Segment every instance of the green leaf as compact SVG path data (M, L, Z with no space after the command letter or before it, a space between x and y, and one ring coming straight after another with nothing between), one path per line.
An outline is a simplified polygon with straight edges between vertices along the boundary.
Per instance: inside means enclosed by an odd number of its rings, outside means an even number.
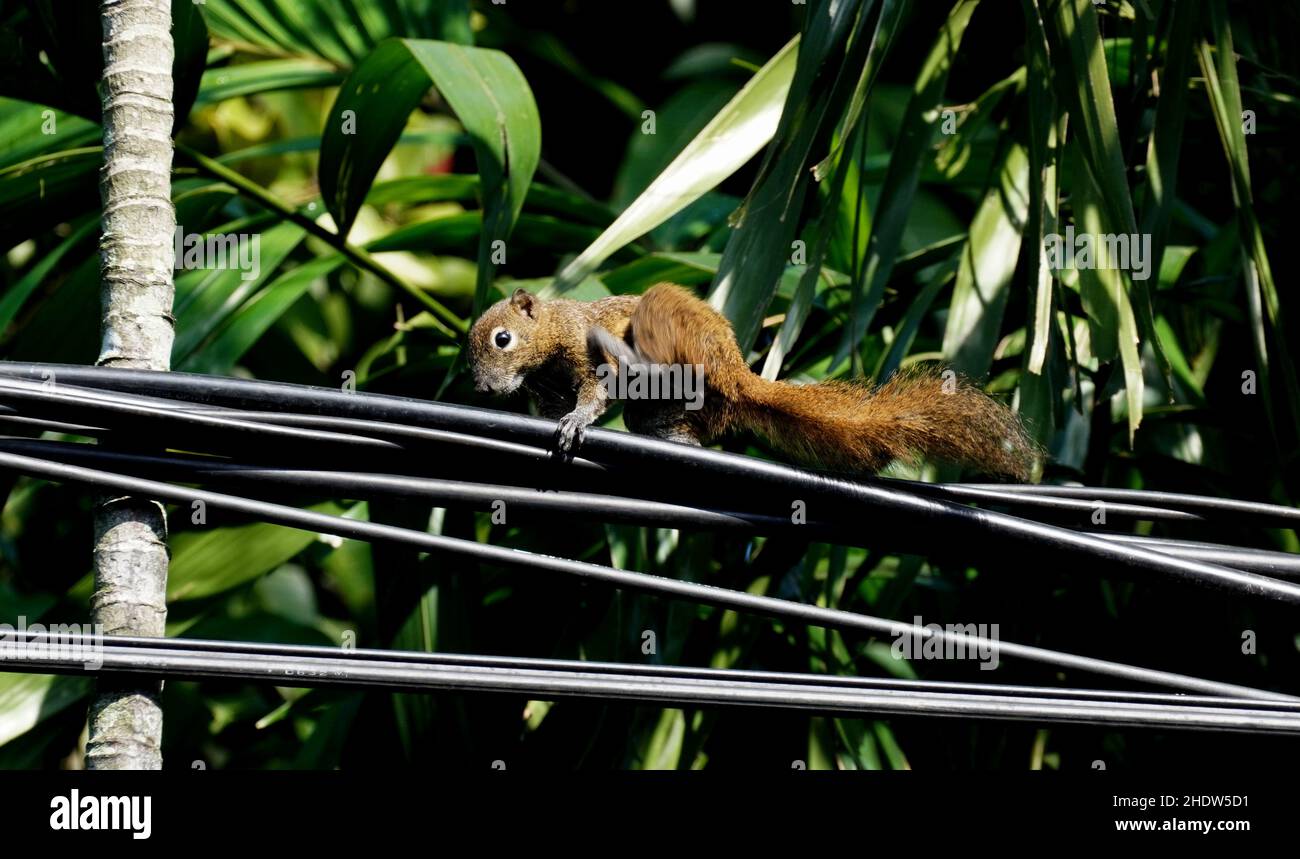
M1027 233L1034 245L1028 255L1033 312L1030 329L1031 337L1027 369L1032 374L1042 374L1051 335L1054 287L1044 245L1044 235L1056 232L1059 191L1057 177L1058 154L1063 144L1064 120L1059 123L1052 88L1050 47L1038 0L1022 0L1026 29L1027 50L1029 54L1027 84L1029 91L1029 201Z
M86 216L75 224L70 235L32 266L20 280L8 289L0 299L0 335L6 330L33 291L44 282L68 254L82 245L86 239L95 233L99 225L99 219L94 216Z
M923 65L910 98L890 160L876 209L861 279L855 283L850 315L834 360L837 365L848 358L865 334L881 301L900 247L923 165L932 155L930 145L937 125L938 111L951 67L978 0L957 0L940 30L940 34Z
M1221 0L1212 0L1210 20L1216 40L1213 57L1209 44L1203 40L1198 46L1198 57L1219 135L1229 163L1231 183L1243 256L1246 297L1254 335L1253 342L1262 386L1267 390L1274 363L1267 354L1268 332L1277 355L1276 365L1281 373L1293 421L1300 425L1300 385L1287 343L1288 334L1261 227L1254 211L1246 144L1242 121L1241 102L1232 37L1226 7ZM1276 425L1271 400L1267 395L1262 398L1270 421ZM1263 310L1272 331L1266 330Z
M747 351L755 339L784 267L790 262L804 200L813 175L810 154L819 141L829 141L855 91L848 85L861 62L874 67L870 56L877 43L864 37L873 0L856 3L823 2L810 4L801 38L798 61L776 133L751 190L733 221L737 225L729 237L709 299L711 304L731 321L741 352ZM825 251L825 241L820 239L809 263L815 272ZM823 67L832 56L839 67L839 74L827 74ZM799 297L811 301L811 281Z
M956 266L950 263L941 267L936 275L919 291L895 330L893 340L887 353L883 355L872 376L878 380L887 379L901 366L932 303L945 286L953 279Z
M1176 3L1173 8L1171 29L1167 42L1154 127L1148 141L1146 161L1147 185L1141 229L1152 236L1152 270L1159 273L1167 239L1169 223L1174 209L1179 161L1184 140L1184 127L1187 111L1191 65L1194 59L1200 7L1199 3Z
M1205 399L1202 383L1198 378L1179 345L1178 338L1173 328L1164 316L1159 316L1157 320L1157 335L1161 337L1171 360L1171 364L1175 378L1182 382L1198 405L1204 405Z
M712 77L693 82L674 94L654 111L654 133L645 133L645 125L638 112L636 127L631 134L622 163L615 181L612 203L620 210L632 203L728 103L736 94L740 84L731 77Z
M173 83L174 133L178 132L186 123L190 111L195 104L206 64L209 41L206 23L199 9L200 5L191 0L172 0L173 70Z
M337 27L324 3L312 3L295 0L212 0L203 4L210 28L217 36L293 54L318 56L340 65L348 65L354 57L340 31L355 32L340 15ZM355 45L364 51L364 42Z
M1126 175L1104 51L1098 30L1097 15L1090 0L1059 0L1054 4L1053 31L1062 42L1056 59L1063 64L1056 77L1075 116L1085 161L1102 193L1107 220L1113 222L1117 232L1133 233L1137 231Z
M97 175L102 158L99 146L48 153L0 170L0 241L8 245L37 234L75 215L92 210L98 200Z
M455 174L442 174L405 177L376 184L367 198L367 203L377 207L393 204L412 206L451 201L465 202L475 200L481 192L481 181L477 175ZM545 184L534 182L528 189L523 207L528 210L564 216L591 224L606 225L612 220L612 213L601 204L592 202L576 194ZM408 138L417 135L404 135L403 142Z
M374 252L415 251L438 253L469 251L482 233L482 213L472 211L453 214L405 225L380 238L366 244L366 249ZM597 228L572 223L565 219L525 214L518 219L511 246L544 248L553 252L575 251L589 243L597 234Z
M306 231L293 223L280 223L264 232L251 235L241 230L241 223L225 224L210 234L225 237L235 236L250 244L255 235L258 245L251 247L256 253L258 268L252 272L236 268L189 271L177 278L174 311L176 318L176 336L173 346L172 361L174 366L185 366L204 340L227 320L255 301L262 285L269 280L287 257L305 239ZM194 234L204 242L207 237L202 234Z
M479 269L475 297L476 313L483 306L493 274L496 244L509 238L540 157L540 121L530 88L515 63L505 53L435 41L393 40L380 45L362 61L343 84L322 136L320 171L322 195L339 228L340 235L346 236L379 168L398 139L410 113L432 85L437 87L472 138L480 178L484 221L479 244Z
M85 311L98 306L101 279L98 253L91 253L77 261L66 275L55 279L53 294L44 294L28 314L23 316L23 324L12 328L11 338L6 344L6 359L15 360L92 364L96 358L100 337L98 313Z
M236 311L203 348L191 352L176 369L188 372L202 372L225 376L249 349L253 347L266 331L304 295L314 282L330 273L344 263L344 256L336 254L315 259L283 274L256 294Z
M214 160L222 165L228 166L252 159L265 158L294 153L316 153L320 146L320 136L313 135L272 141L253 145L225 153ZM429 132L410 132L402 134L395 147L426 147L433 146L449 148L468 142L468 138L459 133L433 131ZM410 178L444 178L431 176ZM476 182L478 177L470 177Z
M215 103L228 99L271 91L323 88L337 86L345 77L337 68L313 59L292 58L267 60L211 69L203 74L196 103L201 105Z
M600 278L612 294L638 293L655 284L662 282L670 282L688 286L697 286L710 282L716 273L720 257L718 253L657 253L646 255L633 262L602 274Z
M988 372L1001 331L1001 324L1018 258L1029 206L1029 164L1026 149L1018 144L1011 144L995 185L988 190L972 221L967 244L961 255L954 292L949 308L943 344L944 357L959 373L981 380Z
M55 0L33 0L26 4L29 14L5 21L6 48L17 47L16 55L0 57L0 90L2 94L64 110L98 123L102 112L98 90L103 74L102 25L97 7L80 8L79 14L68 14L69 4ZM171 0L174 46L172 72L173 84L174 130L178 130L187 119L206 60L208 41L206 26L194 0Z
M254 46L266 52L299 57L317 57L343 68L352 66L382 41L392 37L408 37L434 39L464 44L472 43L468 0L206 0L201 6L213 35L219 39Z
M0 168L7 168L36 157L41 154L98 145L102 132L98 125L79 116L31 102L0 98Z
M1098 267L1100 247L1094 246L1093 266L1078 269L1081 298L1088 318L1093 354L1102 361L1113 360L1117 353L1121 363L1125 385L1127 417L1130 445L1142 418L1144 382L1140 354L1137 320L1127 292L1122 270L1112 267ZM1082 232L1097 237L1107 233L1104 194L1092 180L1088 170L1076 170L1073 198L1076 223L1081 224Z
M873 33L872 42L849 104L849 108L842 124L842 130L847 134L848 130L856 129L878 73L900 26L907 5L900 0L883 0L876 27ZM820 182L830 171L831 164L838 152L834 151L813 168L814 177ZM841 146L848 142L846 137L841 142ZM865 6L860 14L867 12Z
M793 348L811 309L821 271L821 267L834 233L834 226L840 214L840 204L846 179L849 173L857 137L865 132L862 128L853 128L847 144L849 155L841 154L827 191L822 210L815 227L815 244L778 332L765 359L761 374L765 379L774 380L779 377L784 358ZM829 159L834 160L834 154Z
M590 246L564 268L554 284L553 293L561 294L580 282L619 249L658 226L712 189L746 163L771 139L778 125L783 104L795 70L798 40L797 36L784 46L736 95Z
M0 674L0 746L27 732L46 719L79 702L91 693L93 681L86 677L70 677L51 675L16 674Z
M301 552L317 540L317 534L271 524L256 524L180 532L170 537L171 555L168 577L168 603L206 598L229 591L272 571ZM332 515L343 515L343 508L331 501L307 509ZM181 510L182 518L188 518L190 511Z
M1061 67L1055 76L1064 102L1069 105L1084 164L1099 192L1097 200L1101 208L1101 234L1138 234L1111 91L1104 47L1099 33L1096 10L1090 0L1058 0L1049 24L1059 43L1055 58ZM1131 304L1136 310L1139 323L1163 373L1168 376L1169 366L1158 339L1154 337L1154 318L1150 295L1145 281L1131 278L1127 271L1120 271L1117 277L1131 288Z
M763 377L772 380L778 378L785 356L793 349L810 311L827 254L835 238L835 229L840 216L843 194L849 176L854 170L860 142L866 138L865 124L859 121L878 72L892 42L904 9L903 4L885 0L881 8L863 67L852 95L841 129L839 142L833 152L812 168L812 175L820 181L835 163L835 170L824 193L823 208L814 228L815 243L804 272L765 360L762 372ZM759 294L753 301L764 308L772 296ZM859 13L862 17L867 14L869 4L864 4ZM859 180L855 187L860 194L865 189ZM862 211L860 199L854 212Z

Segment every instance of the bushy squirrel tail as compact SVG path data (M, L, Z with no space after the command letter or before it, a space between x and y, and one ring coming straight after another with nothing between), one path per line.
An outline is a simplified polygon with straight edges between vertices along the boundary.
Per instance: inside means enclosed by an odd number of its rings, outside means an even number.
M968 383L935 370L914 369L898 373L878 388L837 380L808 385L769 381L753 374L746 379L744 395L734 417L735 423L767 438L777 448L798 461L837 470L860 472L877 471L896 459L911 460L922 457L958 464L1024 481L1031 479L1041 453L1014 412Z

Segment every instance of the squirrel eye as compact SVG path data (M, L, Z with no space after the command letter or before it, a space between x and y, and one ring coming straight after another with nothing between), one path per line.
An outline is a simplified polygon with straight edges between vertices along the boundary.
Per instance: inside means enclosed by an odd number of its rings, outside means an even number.
M509 345L512 339L512 335L509 331L503 330L496 333L494 340L496 347L504 349Z

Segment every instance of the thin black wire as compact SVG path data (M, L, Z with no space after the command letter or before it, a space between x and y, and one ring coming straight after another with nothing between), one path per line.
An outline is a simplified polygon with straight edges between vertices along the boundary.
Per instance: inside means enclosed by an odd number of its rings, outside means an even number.
M466 434L371 420L333 416L256 411L204 406L156 397L147 397L116 392L113 397L105 398L98 389L64 385L64 390L74 392L75 402L83 411L89 409L89 401L109 403L126 402L172 411L179 407L193 415L229 418L250 422L359 435L391 441L451 445L547 463L555 458L549 449ZM993 489L893 480L889 482L918 494L951 499L962 503L983 502L1032 513L1046 512L1075 515L1087 519L1096 512L1096 503L1091 501L1001 492ZM1127 502L1113 502L1106 505L1107 516L1120 520L1203 522L1203 516L1181 510ZM109 427L88 424L73 424L52 419L17 415L17 409L0 406L0 424L11 422L16 426L44 429L101 438L111 435ZM602 471L601 465L579 457L566 460L566 467ZM225 439L230 450L242 450L235 440Z
M1300 586L1247 572L1179 558L1016 517L916 495L878 482L856 483L766 461L616 432L592 429L584 442L583 455L602 464L630 468L644 475L674 472L697 481L703 472L719 480L754 482L787 499L806 503L812 516L830 519L860 515L849 503L880 517L878 535L896 537L910 531L914 539L931 544L940 530L949 544L957 541L971 553L1004 556L1008 547L1036 552L1077 567L1107 563L1113 572L1162 574L1232 591L1300 605ZM383 395L352 393L310 387L173 373L68 366L0 364L0 371L15 376L23 365L31 376L53 371L62 382L136 391L235 408L260 406L352 417L358 414L402 424L431 425L438 430L478 432L492 438L544 447L552 441L553 423L525 416ZM226 444L230 439L203 421L219 421L233 433L256 434L256 422L209 416L169 413L159 408L130 403L92 403L82 408L145 416L170 427L200 427L209 443ZM65 414L79 415L75 396L57 396L40 386L22 390L0 384L5 396L55 406ZM305 444L347 441L347 434L295 435L320 431L275 428ZM823 509L812 509L817 500L827 504Z
M333 392L332 390L331 392ZM191 494L191 496L192 496L192 495Z
M218 414L205 414L193 409L179 409L142 402L137 398L117 399L90 396L86 391L66 386L52 386L6 381L0 384L0 395L5 401L23 403L28 407L27 413L42 412L73 423L85 423L88 416L111 431L125 427L124 419L136 419L133 428L147 428L174 438L196 439L218 450L228 450L238 440L248 437L256 438L259 443L279 443L296 448L323 449L345 447L403 453L404 448L395 442L361 435L274 425Z
M7 453L0 453L0 467L33 477L113 489L135 496L188 505L201 500L210 510L221 510L295 528L372 542L388 542L477 560L509 568L558 573L627 589L765 616L787 618L822 627L923 640L931 638L963 647L972 653L988 650L1003 656L1203 694L1271 700L1296 700L1288 695L1003 641L935 629L712 586L533 553L336 516L199 489L180 488L166 483Z
M0 422L13 421L23 428L34 428L44 422L49 430L74 433L120 446L166 448L188 447L259 462L271 457L279 461L321 463L339 462L405 471L435 460L430 454L454 450L454 456L436 458L441 470L477 476L496 471L510 474L516 481L551 487L586 484L603 485L604 467L581 458L568 459L560 469L552 452L529 445L468 434L383 422L315 415L299 415L223 408L63 384L57 390L23 380L0 379L0 398L22 403L26 413L20 418L0 414ZM367 444L360 448L349 443L349 438L366 438ZM48 414L80 420L75 424L50 418ZM45 412L46 418L33 417L31 412Z
M31 417L18 414L18 410L8 406L0 406L0 425L15 429L39 432L54 432L96 438L108 431L98 428L81 425L64 423L42 418Z
M572 513L603 516L606 520L673 527L738 528L749 530L788 530L794 526L783 517L640 500L632 503L606 495L586 497L549 492L546 496L482 484L482 492L473 484L413 479L397 484L387 475L371 488L359 473L338 472L334 480L316 470L295 472L285 469L232 471L233 466L216 473L237 484L246 476L305 489L356 493L349 498L414 497L451 504L476 504L480 508L500 500L536 513ZM497 456L521 457L535 463L549 461L550 453L534 447L424 428L328 416L239 411L114 392L111 396L137 403L253 421L438 444L453 444ZM1099 532L1101 538L1142 546L1176 558L1211 563L1245 571L1286 578L1300 577L1300 556L1263 550ZM1004 502L1006 492L980 485L939 485L908 482L909 489L970 501ZM1107 516L1153 519L1187 519L1202 521L1204 517L1180 511L1110 500L1107 504ZM0 407L0 424L11 421L19 426L69 432L96 437L109 434L104 429L12 415L12 407ZM859 530L814 520L805 527L814 534L848 546L878 542L861 538ZM1098 502L1024 494L1032 506L1092 514ZM74 389L81 400L103 400L99 389ZM92 447L93 454L78 454L82 459L94 455L98 464L114 454ZM577 459L575 465L601 472L600 465ZM185 467L177 461L170 463L173 476ZM147 458L137 457L134 464L148 465ZM48 450L45 455L60 459L62 455ZM359 494L359 485L374 490ZM22 452L15 444L5 448ZM1126 498L1138 497L1126 490ZM191 476L182 471L180 480Z
M54 644L93 646L98 642L126 648L197 650L231 654L245 654L287 658L291 660L335 655L359 661L388 661L445 666L466 666L518 670L563 670L580 673L619 673L678 679L726 681L739 680L771 684L815 685L898 690L1086 699L1116 703L1198 704L1219 707L1292 711L1300 713L1300 699L1273 701L1123 690L1048 687L823 674L590 661L416 651L329 647L310 645L180 638L156 638L116 635L100 638L78 633L58 634L23 630L24 641Z
M1288 553L1200 542L1157 538L1125 534L1103 534L1104 539L1142 546L1174 556L1251 570L1262 574L1283 577L1300 577L1300 556Z
M250 465L200 456L127 453L85 444L0 437L0 450L51 460L104 468L122 474L156 474L169 481L239 487L252 485L354 500L411 499L448 507L462 505L481 510L492 510L497 503L504 503L512 515L517 510L550 516L581 516L652 527L736 530L752 533L804 529L828 538L848 539L845 529L819 523L796 525L786 518L598 494L479 483L407 475Z
M433 447L450 446L469 449L474 452L538 462L548 462L555 459L549 451L532 446L461 433L391 423L317 415L243 410L206 406L171 399L104 391L98 388L67 385L59 386L62 391L70 393L71 397L49 398L39 396L38 388L26 380L10 379L0 382L0 398L17 382L16 396L29 402L44 401L66 406L71 402L81 406L97 403L110 407L120 403L143 407L147 414L181 411L199 418L233 419L238 421L311 430L322 430L343 435L363 436L371 440L389 442L406 450L406 443L412 442ZM98 438L111 434L110 427L97 423L73 424L24 414L11 406L0 406L0 423L9 422L19 426ZM574 457L565 464L581 469L603 471L598 464ZM212 428L212 421L199 420L194 422L205 428ZM330 437L325 440L334 444L347 444L346 440ZM272 428L270 435L282 435ZM79 411L94 411L82 407ZM308 436L309 441L320 440Z
M97 389L63 385L73 392L72 398L59 398L65 407L71 402L84 411L92 400L111 406L121 401L144 407L150 412L183 410L195 415L364 436L392 442L408 441L473 448L483 452L519 457L536 462L550 461L553 455L546 449L460 433L369 420L332 416L237 410L119 392L107 398ZM971 484L930 484L914 481L876 478L883 483L903 487L917 494L963 502L989 503L1020 510L1092 516L1100 499L1085 500L1085 496L1075 497L1073 489L1064 495L1010 491L1021 487ZM1184 510L1134 502L1141 496L1125 489L1127 500L1109 499L1106 504L1106 516L1121 519L1202 522L1205 516ZM17 425L34 426L98 437L111 433L107 428L26 417L7 417ZM1293 513L1288 508L1255 504L1251 508L1272 522L1281 513ZM600 465L581 458L574 458L567 461L567 467L603 471ZM1174 496L1180 499L1208 500L1193 496ZM26 391L29 403L35 390ZM7 419L0 413L0 424ZM12 413L12 407L0 407ZM49 391L43 384L39 390Z
M474 452L499 456L503 455L537 464L554 462L553 452L543 448L445 431L337 416L247 411L227 408L201 407L186 403L183 410L192 415L232 418L240 421L354 434L395 442L458 446ZM1045 512L1077 515L1085 519L1095 513L1095 504L1086 501L1061 498L1023 496L1014 499L985 491L956 499L962 502L985 500L1032 514ZM86 424L73 424L52 419L0 414L0 425L11 423L18 427L70 433L100 439L111 438L114 433L109 427ZM1114 503L1107 506L1107 515L1119 520L1180 521L1203 521L1203 517L1177 510L1127 503ZM63 390L73 392L74 400L60 403L66 408L71 401L82 411L91 410L94 402L115 403L114 399L105 400L96 389L65 385ZM178 402L161 398L132 396L127 402L172 411ZM607 470L598 464L579 457L565 461L565 468L601 473ZM223 452L229 454L254 451L253 447L240 444L240 438L225 438ZM518 467L513 460L498 460L487 463L493 473L516 472ZM907 483L909 490L927 494L921 487L935 488L931 484ZM601 487L607 492L620 488L616 482L606 479ZM552 482L557 475L552 469L548 476ZM5 387L0 382L0 398L4 395Z
M314 404L325 410L318 414L340 414L341 398L356 397L349 415L367 411L370 403L385 403L387 413L402 413L403 406L412 404L459 411L465 420L459 421L472 437L478 435L478 425L514 433L530 422L529 443L545 446L554 432L554 425L547 421L487 410L378 394L346 393L333 389L283 383L223 378L184 373L165 373L68 365L0 361L0 376L40 381L48 379L96 389L138 394L147 390L175 401L241 407L256 399L259 405L282 406L292 402ZM1282 527L1300 526L1300 509L1267 503L1148 490L1025 484L929 484L890 478L868 478L868 482L954 498L997 502L1011 505L1031 503L1028 497L1073 499L1086 502L1107 501L1145 506L1164 506L1196 515L1232 515ZM619 454L640 446L646 458L656 457L665 443L671 451L681 446L632 435L622 440ZM594 432L593 436L626 434Z
M117 646L109 636L88 652L53 648L9 648L0 664L0 670L30 671L92 675L102 673L195 679L234 679L288 686L526 694L531 697L589 697L675 705L761 707L834 713L935 716L1256 733L1300 733L1300 712L1293 707L1253 707L1126 701L1097 701L1077 698L858 688L844 686L647 676L643 674L581 672L565 669L407 663L391 659L360 659L334 651L314 656L275 656L201 648Z
M168 481L237 488L248 485L358 500L413 499L439 506L492 510L501 502L507 511L553 517L581 517L653 527L758 533L791 532L829 542L872 548L877 541L846 525L815 520L796 526L788 518L600 494L477 483L415 476L250 465L200 456L132 454L85 444L0 437L0 450L34 456L49 460L99 467L118 472L159 477ZM1210 562L1243 570L1284 577L1300 577L1300 556L1211 544L1100 533L1103 539L1134 543L1174 557Z
M114 394L105 398L100 387L71 385L64 381L59 387L75 392L74 405L85 405L88 399L111 404L122 402L170 412L179 409L195 414L363 435L374 438L449 443L472 448L492 444L493 440L476 435L324 414L293 414L218 407L203 408L199 403L161 397L139 395L113 388ZM935 497L951 496L958 501L992 501L1011 508L1091 516L1095 508L1090 502L1065 498L1040 497L1000 492L988 489L964 489L954 493L945 492L946 487L910 481L891 481L876 479L903 487L912 492ZM1201 517L1178 510L1169 510L1142 504L1116 503L1108 507L1107 514L1118 518L1199 521ZM83 433L100 438L110 430L95 424L69 424L47 419L55 430L81 429ZM498 442L509 454L520 455L526 451L536 457L550 458L551 452L545 447ZM49 384L21 380L28 386L27 402L54 399L40 397L38 392L53 390ZM569 467L600 468L589 461L577 457L566 460ZM19 380L18 374L5 374L6 364L0 361L0 374ZM42 372L53 372L53 368L66 369L61 365L35 365L47 368ZM227 445L238 445L238 439L223 439ZM64 398L65 413L69 402Z
M1043 510L1067 514L1076 514L1086 520L1097 512L1100 499L1066 496L1039 495L1006 491L999 485L989 486L928 483L895 479L877 478L880 480L923 496L945 499L963 503L991 504L1019 510ZM1206 516L1172 506L1162 507L1147 503L1136 503L1138 499L1132 498L1126 501L1111 500L1104 503L1106 517L1152 521L1205 522Z
M1120 503L1136 502L1170 507L1192 513L1202 513L1275 527L1292 529L1300 527L1300 509L1267 503L1152 490L1140 490L1102 487L1020 484L999 485L995 484L946 484L957 496L969 491L983 493L994 491L1026 497L1054 497Z

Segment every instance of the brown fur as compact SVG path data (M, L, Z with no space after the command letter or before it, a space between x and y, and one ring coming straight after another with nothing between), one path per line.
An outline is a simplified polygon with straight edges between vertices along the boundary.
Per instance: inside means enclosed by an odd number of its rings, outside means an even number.
M761 434L793 458L837 469L877 471L895 459L913 459L918 456L971 466L1024 481L1031 479L1038 454L1014 413L974 387L953 377L946 381L938 370L902 371L877 389L853 383L832 381L811 385L795 385L753 377L736 423Z
M625 335L634 309L640 301L640 296L616 296L591 302L582 302L564 299L543 300L518 289L512 297L495 303L476 322L469 335L470 361L479 389L508 394L522 387L537 399L544 415L557 418L571 411L577 403L598 398L603 392L598 383L586 343L587 332L594 325L601 326L618 338ZM510 352L494 348L490 335L502 327L518 338L518 345Z
M659 436L707 443L735 429L756 432L798 462L854 472L875 472L895 460L924 456L1029 480L1039 455L1014 413L968 383L936 371L914 370L897 374L879 388L836 380L807 386L769 381L753 373L745 362L728 321L705 302L679 286L660 283L639 298L623 296L587 303L559 300L544 302L524 292L493 306L475 325L470 337L471 359L480 387L505 392L522 384L543 401L543 414L568 413L565 420L592 423L605 408L605 391L598 383L587 335L597 325L624 341L647 363L703 366L705 391L702 409L648 412L642 404L628 408L628 426ZM493 347L491 335L506 326L520 341L510 352ZM559 388L569 392L561 404L554 404Z

